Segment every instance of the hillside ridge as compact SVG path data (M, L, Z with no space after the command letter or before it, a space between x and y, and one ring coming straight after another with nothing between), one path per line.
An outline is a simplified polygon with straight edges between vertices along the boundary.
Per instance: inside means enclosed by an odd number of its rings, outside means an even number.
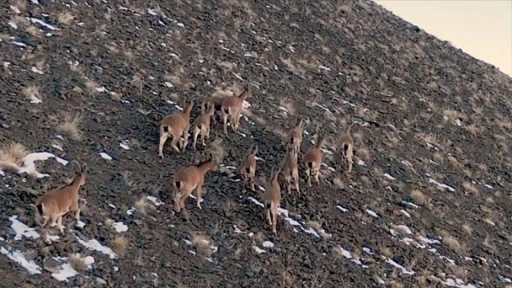
M299 4L286 0L271 2L219 0L214 3L199 1L15 1L0 4L4 18L0 44L4 72L0 103L0 194L2 222L0 230L0 268L5 278L1 287L206 287L505 287L512 284L510 223L511 203L512 78L400 18L372 1L309 1ZM199 116L201 101L240 93L246 86L252 91L243 108L238 131L223 135L221 119L212 120L210 136L196 154L189 145L181 154L164 144L164 159L158 158L159 120L194 100L190 123ZM299 118L306 120L299 160L313 144L316 126L325 137L319 185L308 186L302 165L299 172L301 193L288 193L284 175L278 176L282 195L275 236L264 214L261 187L285 155L286 134ZM34 201L40 194L65 184L74 174L72 159L87 165L87 181L80 191L81 217L77 224L71 215L64 217L65 234L52 227L53 244L45 243L35 218ZM206 160L210 153L221 157L219 168L206 174L200 210L192 198L185 201L188 213L174 213L170 179L180 167ZM237 169L252 145L258 145L255 192L244 186ZM339 144L342 129L356 120L351 132L354 142L354 163L350 174L341 160Z

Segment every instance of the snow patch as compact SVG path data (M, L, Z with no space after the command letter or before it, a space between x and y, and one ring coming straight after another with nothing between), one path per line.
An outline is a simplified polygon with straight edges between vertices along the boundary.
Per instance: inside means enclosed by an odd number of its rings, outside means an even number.
M348 209L345 208L341 206L337 205L336 208L343 212L348 212Z
M37 153L32 153L25 156L22 160L23 165L20 167L18 167L18 174L26 173L37 178L42 178L50 176L49 174L44 174L40 173L36 170L35 161L44 161L50 158L55 158L60 164L67 165L68 161L60 158L51 153L45 152L35 152Z
M430 177L428 182L431 183L435 184L439 187L443 189L446 189L452 192L455 192L455 189L454 188L449 186L445 184L440 183L435 180L431 178Z
M414 275L415 273L414 271L406 269L406 268L397 263L393 260L390 258L386 258L386 263L390 264L395 267L401 270L403 274L408 275Z
M128 231L128 226L122 222L115 222L113 225L113 226L116 231L116 232L120 233Z
M30 98L30 103L35 104L43 103L42 102L42 100L35 96L36 95L31 95Z
M44 74L43 71L42 71L37 68L33 66L32 68L31 66L31 71L38 74L42 74L40 75Z
M31 22L35 24L37 23L38 24L47 28L51 30L61 30L57 28L56 27L46 23L46 22L43 21L39 19L35 18L30 18Z
M396 180L396 178L387 173L386 174L385 172L383 176L390 180Z
M13 238L16 240L21 240L23 237L28 238L36 239L40 237L39 233L37 233L35 229L28 226L18 220L18 215L14 215L9 217L9 220L13 221L12 222L11 227L17 235Z
M69 261L69 258L65 257L53 257L53 259L54 259L60 263L64 262L60 267L60 268L59 272L55 272L51 274L53 278L57 279L59 281L64 281L68 282L68 279L75 276L79 274L71 265L70 263L64 261ZM88 269L92 269L92 265L95 261L93 257L92 256L82 257L79 256L84 263L87 267Z
M130 147L128 146L130 143L130 141L128 140L123 140L119 145L122 149L129 150L130 150Z
M366 209L365 211L370 215L375 218L379 218L378 214L372 210L370 209Z
M83 222L79 220L79 221L75 223L75 226L81 229L84 227L85 227L86 224Z
M101 152L100 155L103 159L110 160L114 159L111 157L111 156L104 152Z
M153 196L146 196L146 200L147 199L152 202L157 206L159 206L163 204L165 204L157 198Z
M276 245L275 244L269 241L264 241L262 244L263 247L268 248L272 248Z
M14 250L10 252L5 248L0 246L0 253L4 254L5 255L10 259L14 261L20 265L24 268L31 274L42 274L42 270L40 266L36 264L33 260L27 260L23 254L23 253L18 250Z
M91 239L87 241L85 241L77 237L78 242L82 245L88 249L98 251L106 255L107 255L112 259L116 258L117 256L110 248L102 245L99 241L95 239Z
M255 253L261 254L266 252L266 251L256 246L251 247L257 252Z

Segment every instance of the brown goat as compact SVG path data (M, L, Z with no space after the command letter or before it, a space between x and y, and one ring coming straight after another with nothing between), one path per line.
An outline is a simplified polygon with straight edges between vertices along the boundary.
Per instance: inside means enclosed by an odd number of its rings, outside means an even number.
M210 97L210 99L208 99L208 102L214 106L214 113L213 117L214 123L221 122L222 120L222 111L221 107L222 101L228 96L217 96L215 97Z
M303 122L303 118L299 117L295 125L289 132L287 136L286 150L287 149L288 150L292 149L293 150L295 154L299 154L303 138L303 129L304 131Z
M159 150L159 157L164 158L163 153L163 147L168 138L172 136L172 140L170 145L176 152L180 152L180 149L177 147L178 141L183 141L182 147L182 151L184 151L187 145L188 141L188 134L190 117L190 113L194 105L192 101L185 104L182 110L166 116L160 121L159 126L160 131Z
M309 149L303 157L303 162L305 165L306 172L308 185L311 187L311 176L314 176L316 183L319 184L319 173L322 161L323 153L321 147L324 141L324 137L318 133L317 135L314 146Z
M215 111L214 105L208 102L202 104L202 112L200 116L195 120L193 125L194 129L193 136L193 149L196 150L197 140L198 136L201 135L201 141L203 146L206 146L205 138L209 139L210 135L210 125L211 119Z
M197 208L202 209L200 204L201 200L202 189L204 182L205 175L209 170L215 171L218 167L218 165L214 159L210 157L210 159L194 165L190 165L178 170L175 174L172 180L172 184L175 189L176 193L174 200L175 210L179 213L183 209L185 209L185 199L190 196L194 189L196 193L197 203Z
M252 190L255 190L255 183L256 161L256 155L258 151L258 147L253 145L243 159L239 170L245 185L249 184Z
M44 221L41 226L43 227L46 242L52 242L48 238L48 227L52 224L56 223L60 233L64 233L64 228L62 224L62 217L69 212L75 212L75 219L78 223L80 220L79 193L79 188L86 183L85 164L82 168L76 160L69 162L76 164L78 168L78 172L70 183L48 192L38 198L35 202L35 206L39 214L43 217Z
M298 156L293 148L289 148L285 153L285 155L280 165L283 171L284 176L287 183L287 187L288 193L291 193L291 180L293 179L297 193L300 193L299 184L298 161Z
M250 98L250 92L247 87L240 95L236 96L228 96L224 97L221 103L221 110L223 117L223 128L224 134L227 134L227 126L228 118L229 116L229 121L233 131L237 130L239 125L240 115L242 108L243 103L246 99Z
M341 136L341 151L343 163L344 162L348 164L348 173L350 173L352 169L353 163L353 157L354 141L351 135L350 131L351 127L357 122L352 122L351 124L346 127Z
M277 171L274 168L268 181L265 186L266 186L265 191L262 196L262 199L264 203L264 213L267 219L269 224L272 228L272 233L277 234L276 230L278 209L280 204L281 198L281 190L280 186L278 182L278 175L281 169L280 167Z

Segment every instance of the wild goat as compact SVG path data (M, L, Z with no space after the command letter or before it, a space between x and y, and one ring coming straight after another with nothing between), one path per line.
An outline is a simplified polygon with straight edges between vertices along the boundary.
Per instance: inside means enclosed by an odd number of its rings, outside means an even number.
M201 114L194 122L193 127L194 125L193 140L193 149L196 150L197 139L200 134L201 136L201 141L203 146L206 146L205 137L209 140L210 134L210 126L211 118L215 111L214 104L207 102L202 104L201 110Z
M289 148L285 153L285 155L280 165L283 171L284 176L287 183L287 190L291 195L291 180L293 179L297 193L300 193L299 184L298 161L298 156L293 148Z
M352 122L351 124L346 127L341 136L341 146L342 161L348 163L348 173L350 173L352 169L353 161L353 156L354 142L350 132L351 127L357 122Z
M210 97L210 99L208 99L208 102L214 106L214 112L213 119L215 122L215 124L218 120L219 124L222 120L222 111L221 106L223 99L229 96L218 96L216 97Z
M48 192L38 198L35 202L35 206L39 215L43 217L44 221L41 226L44 230L45 238L45 242L51 242L48 236L48 227L56 222L60 233L64 233L64 227L62 224L62 217L69 212L75 212L75 219L78 223L80 220L79 193L79 188L85 184L86 180L85 170L86 166L81 167L79 163L75 160L74 160L69 163L74 163L78 167L78 171L72 181L68 184Z
M270 178L266 184L265 191L263 195L262 194L262 199L264 203L264 213L267 218L269 224L272 228L272 232L276 235L277 214L281 199L281 191L280 186L278 182L278 175L281 169L282 168L278 168L277 172L273 167Z
M185 103L182 111L178 111L172 114L166 116L160 121L159 126L160 131L159 150L159 157L164 158L163 153L163 147L168 138L172 136L172 141L170 145L176 152L180 152L180 150L177 146L178 141L182 142L182 151L184 151L188 143L188 134L190 117L190 113L193 107L193 101Z
M305 165L306 172L308 185L311 187L311 176L314 176L316 183L319 184L319 173L322 161L323 153L321 147L324 141L324 137L317 133L317 135L314 146L309 149L303 157L303 162Z
M296 155L300 152L300 148L302 143L303 135L303 118L299 117L295 125L289 132L287 136L287 141L286 148L287 150L292 149Z
M175 189L176 194L174 199L175 209L178 214L183 209L185 209L185 199L190 196L194 189L196 193L197 203L197 208L202 209L200 204L201 200L202 189L204 182L205 174L210 170L214 171L217 169L218 165L214 159L210 157L210 159L197 164L184 167L176 172L172 180L172 184Z
M255 190L255 182L256 160L256 155L258 151L258 147L253 145L249 150L249 152L247 153L242 161L240 168L240 173L245 185L249 184L252 190Z
M246 99L250 98L250 92L247 87L239 96L228 96L224 97L221 103L221 110L223 117L223 128L224 134L227 134L227 126L228 118L229 116L229 121L233 131L237 130L239 125L240 115L242 108L243 103Z

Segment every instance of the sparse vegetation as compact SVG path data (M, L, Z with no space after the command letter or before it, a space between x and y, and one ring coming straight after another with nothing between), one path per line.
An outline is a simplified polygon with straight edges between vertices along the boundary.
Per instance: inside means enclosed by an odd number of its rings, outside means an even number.
M22 161L25 156L29 153L23 144L12 142L11 143L2 145L2 147L0 150L0 169L5 170L10 170L17 171L19 167L23 164Z
M129 245L129 239L124 236L116 236L110 241L110 245L116 254L125 255L127 249Z
M68 113L65 113L62 120L56 127L56 129L58 132L68 136L72 139L76 141L80 141L82 138L82 132L79 126L83 118L79 113L72 115Z
M24 88L23 87L22 94L29 99L31 103L40 103L41 101L41 95L39 92L39 87L35 86L28 86Z
M211 257L213 253L212 247L212 243L203 235L195 233L194 232L191 236L192 241L191 239L192 246L196 249L196 253L201 256L207 257Z
M415 203L419 205L423 205L427 204L427 199L426 197L421 191L417 190L413 190L411 193L411 197L415 202Z
M70 264L73 268L74 269L78 271L84 271L87 269L87 265L81 255L77 253L75 254L71 254L69 257L69 262Z
M507 220L511 205L510 147L512 131L510 90L511 78L390 14L371 1L309 2L291 5L282 1L271 2L221 0L217 2L177 0L170 4L135 0L118 4L108 1L9 1L1 12L6 26L0 37L4 78L0 108L0 169L3 226L0 238L2 267L9 276L4 285L24 284L40 287L64 285L56 277L65 260L79 272L66 283L78 286L136 286L219 287L229 283L234 287L362 287L503 286L510 271L502 264L512 258ZM64 167L72 158L89 163L91 177L80 192L82 221L73 224L65 215L62 227L48 227L52 245L44 245L36 222L37 207L28 206L40 194L54 189L70 175ZM194 150L186 145L194 136L194 128L177 132L182 151L158 160L158 120L185 107L188 101L193 101L187 122L198 119L203 101L214 105L211 126L210 139ZM315 126L323 128L322 158L314 163L321 175L319 183L308 188L304 156L316 138ZM245 190L238 167L251 145L257 146L254 192ZM212 159L220 168L199 178L187 173L174 179L179 169ZM200 187L201 197L183 188L181 208L202 207L183 214L173 212L177 181L182 186ZM269 183L266 179L279 164L288 149L293 167ZM354 122L358 123L351 132L352 160L338 137ZM42 269L43 273L33 276L15 260L23 256ZM238 97L250 88L247 107L222 103L228 97ZM280 186L297 177L301 193L281 193ZM39 170L38 179L11 172L21 165ZM302 131L290 139L288 133L298 119L303 119ZM234 131L223 134L223 112Z

